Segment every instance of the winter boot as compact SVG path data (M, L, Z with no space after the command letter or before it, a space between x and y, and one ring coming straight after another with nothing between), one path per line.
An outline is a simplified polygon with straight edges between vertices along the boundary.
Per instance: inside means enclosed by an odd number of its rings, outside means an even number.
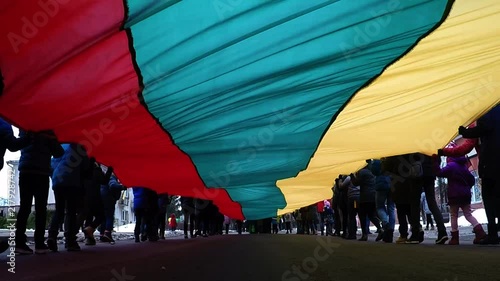
M407 233L405 234L400 234L400 236L396 241L397 244L405 244L408 239L408 235Z
M475 239L473 240L473 244L479 244L481 240L485 239L487 236L487 235L482 227L481 223L480 225L479 223L478 225L474 227L473 231L475 234Z
M368 241L368 237L367 234L363 234L361 238L357 240L360 241Z
M380 229L380 231L379 231L377 236L375 240L375 241L379 242L378 241L382 240L385 234L385 230L384 229Z
M412 228L412 233L410 237L405 243L406 244L419 244L423 242L424 240L424 231L421 226L418 228Z
M393 243L393 238L394 230L392 229L387 229L389 230L385 230L383 238L383 242L388 243Z
M459 245L459 231L451 231L451 239L448 244L451 245Z
M488 224L488 234L485 238L480 240L479 243L481 245L498 245L500 241L498 234L498 230L495 224Z
M438 231L438 237L435 242L435 244L445 244L445 242L449 239L447 235L446 229Z

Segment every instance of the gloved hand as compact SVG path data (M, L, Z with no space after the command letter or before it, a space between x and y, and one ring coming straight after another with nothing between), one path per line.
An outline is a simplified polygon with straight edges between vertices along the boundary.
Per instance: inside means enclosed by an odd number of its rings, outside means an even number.
M458 129L458 133L459 135L463 135L464 133L464 131L465 133L467 129L463 126L460 126Z

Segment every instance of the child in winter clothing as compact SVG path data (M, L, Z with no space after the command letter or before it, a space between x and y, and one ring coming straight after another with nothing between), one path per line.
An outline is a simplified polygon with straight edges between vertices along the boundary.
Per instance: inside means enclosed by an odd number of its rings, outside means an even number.
M169 225L172 232L176 232L175 231L177 227L177 223L175 214L172 213L170 216Z
M449 245L459 245L458 218L459 207L463 211L465 218L473 225L475 235L474 244L478 244L480 240L485 238L486 234L481 226L471 213L471 188L475 183L475 178L470 172L467 166L467 159L464 157L447 157L447 164L442 170L439 166L440 161L436 155L436 159L435 163L437 163L434 168L438 177L443 177L448 179L448 202L450 207L451 225L452 231L451 229L452 238L449 243Z

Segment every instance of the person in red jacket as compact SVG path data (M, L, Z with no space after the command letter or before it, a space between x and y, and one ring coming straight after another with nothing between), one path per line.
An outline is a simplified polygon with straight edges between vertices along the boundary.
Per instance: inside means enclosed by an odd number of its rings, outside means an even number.
M172 213L170 217L169 224L170 227L172 232L174 232L176 230L177 224L176 218L175 214Z
M446 148L440 149L438 151L438 155L440 156L455 157L459 157L467 155L469 153L475 148L479 159L480 147L480 145L479 138L464 138L464 142L461 145L457 146L454 145L445 147ZM469 126L469 128L473 128L476 127L476 121Z

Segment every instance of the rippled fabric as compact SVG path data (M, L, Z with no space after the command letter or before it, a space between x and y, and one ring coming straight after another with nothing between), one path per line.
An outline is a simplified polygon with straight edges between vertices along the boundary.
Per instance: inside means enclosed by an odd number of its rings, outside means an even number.
M461 99L462 114L444 119L442 113L455 105L457 95L464 97L480 81L498 73L498 45L493 42L498 33L499 6L493 0L477 1L378 1L374 0L342 1L313 0L307 1L180 0L161 1L139 0L117 1L22 0L0 2L0 66L5 85L0 100L0 115L22 128L30 130L53 129L61 141L82 143L100 162L114 167L119 178L128 186L145 186L161 192L213 200L222 212L234 218L258 219L293 210L331 196L331 184L338 173L357 170L365 159L414 151L431 153L454 136L457 127L477 117L498 101L498 95L479 90L477 100ZM417 144L425 140L436 126L442 128L440 139L424 147Z

